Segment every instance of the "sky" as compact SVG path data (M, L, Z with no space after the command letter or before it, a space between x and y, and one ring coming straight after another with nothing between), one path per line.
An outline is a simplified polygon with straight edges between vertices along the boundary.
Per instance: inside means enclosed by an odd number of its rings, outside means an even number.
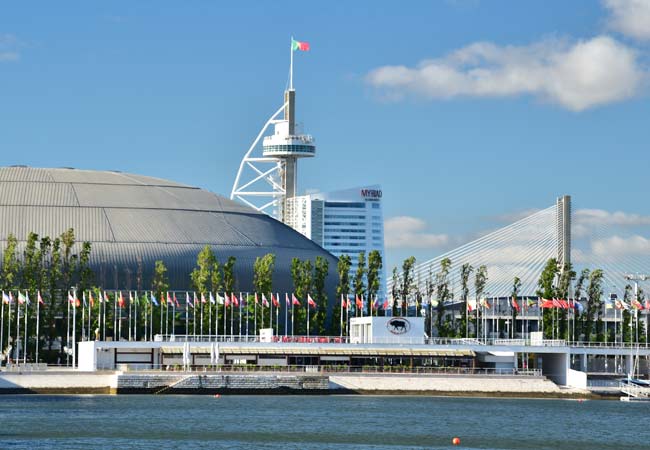
M551 206L559 195L570 194L584 224L615 225L621 228L584 245L600 252L616 251L650 254L649 121L650 0L511 1L456 0L392 2L374 0L349 2L236 1L41 1L3 2L0 12L0 165L117 170L171 179L229 195L240 160L265 121L280 106L288 75L290 37L309 42L312 50L295 54L295 82L298 118L317 141L317 157L300 163L299 191L325 191L380 183L383 191L388 269L412 253L422 261L533 211Z

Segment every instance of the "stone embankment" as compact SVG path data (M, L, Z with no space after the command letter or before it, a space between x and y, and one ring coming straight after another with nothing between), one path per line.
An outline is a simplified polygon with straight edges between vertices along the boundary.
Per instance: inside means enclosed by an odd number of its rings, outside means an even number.
M99 393L200 394L324 394L415 395L484 396L537 397L585 397L588 391L562 389L544 377L520 376L381 374L312 374L288 373L163 372L101 372L46 371L26 373L0 372L0 393Z

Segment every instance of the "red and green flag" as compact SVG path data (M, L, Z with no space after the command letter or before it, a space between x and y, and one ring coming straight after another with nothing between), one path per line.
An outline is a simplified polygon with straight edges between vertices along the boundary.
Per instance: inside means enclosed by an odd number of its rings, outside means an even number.
M295 51L297 50L302 51L309 51L310 47L309 43L305 42L295 41L297 40L292 39L292 50Z

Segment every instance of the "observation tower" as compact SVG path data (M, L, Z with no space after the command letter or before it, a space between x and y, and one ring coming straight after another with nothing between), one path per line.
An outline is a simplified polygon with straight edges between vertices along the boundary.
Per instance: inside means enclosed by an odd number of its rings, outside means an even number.
M266 123L242 160L231 194L230 198L239 200L259 211L265 212L286 223L287 219L287 200L297 196L298 162L299 158L314 157L316 148L313 136L303 133L301 128L296 122L296 92L293 86L293 67L294 51L309 51L309 43L296 41L292 38L288 89L284 93L284 103ZM273 134L264 137L261 156L254 156L257 145L270 125L274 126ZM283 119L276 118L283 112Z

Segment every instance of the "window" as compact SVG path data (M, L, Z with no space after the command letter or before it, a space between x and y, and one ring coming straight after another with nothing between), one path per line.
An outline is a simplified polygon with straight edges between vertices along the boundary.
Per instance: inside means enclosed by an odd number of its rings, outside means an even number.
M380 208L380 204L378 203L372 203L372 208L374 209L378 209Z
M362 202L346 203L329 202L325 202L325 207L346 208L365 208L365 203Z

